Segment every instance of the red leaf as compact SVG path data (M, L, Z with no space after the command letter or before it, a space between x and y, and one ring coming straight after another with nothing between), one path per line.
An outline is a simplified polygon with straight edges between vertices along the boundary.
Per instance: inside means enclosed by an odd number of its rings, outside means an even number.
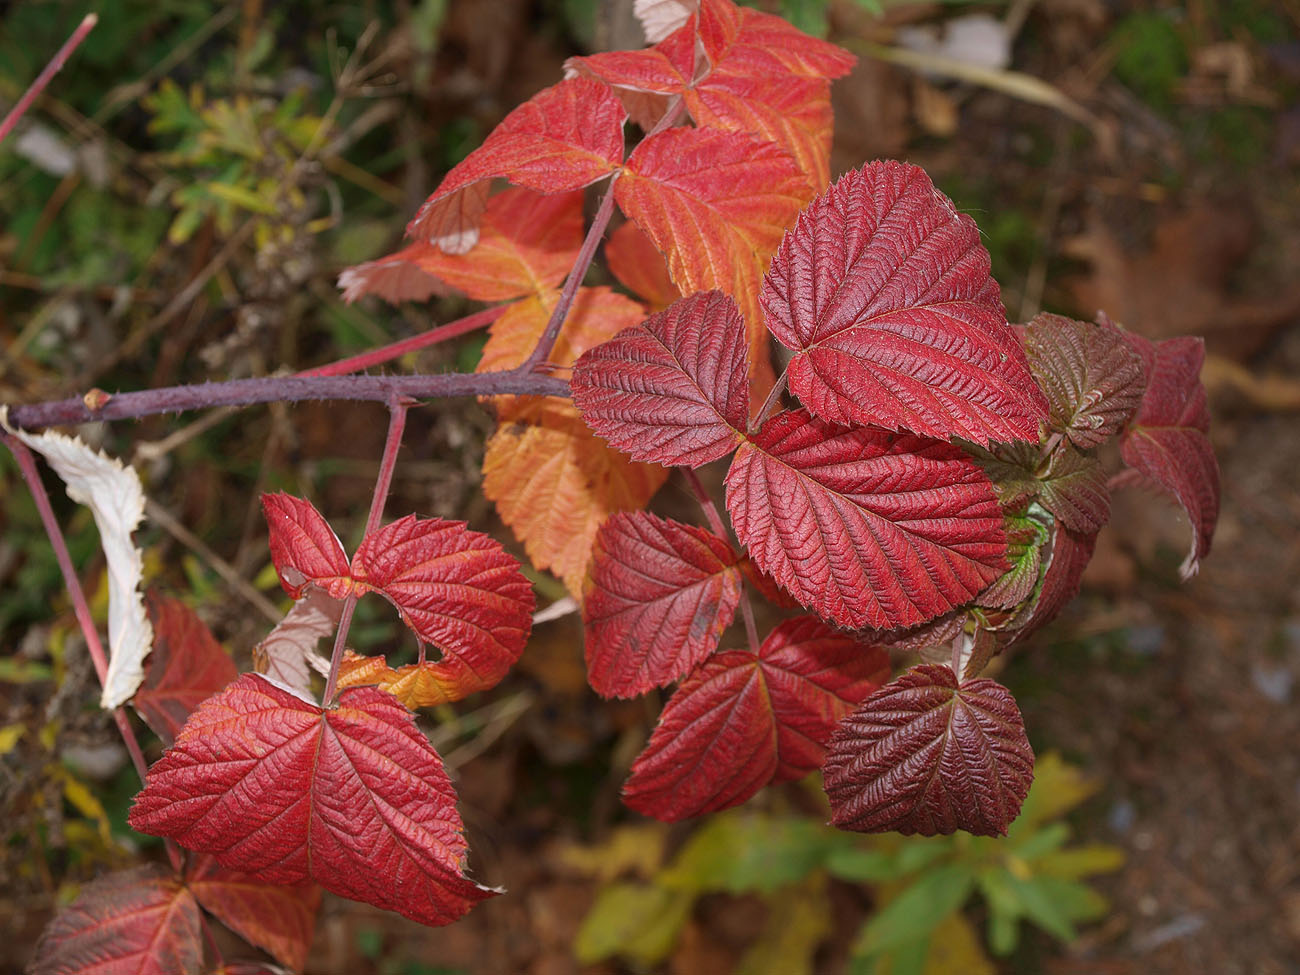
M220 867L212 858L205 856L196 859L187 874L187 885L203 908L251 944L266 951L282 964L295 971L303 970L312 943L317 913L321 899L321 889L313 884L294 886L271 885L254 879L245 874Z
M392 697L370 687L344 690L337 708L327 710L301 699L253 674L246 674L197 710L163 758L153 766L128 818L138 831L172 838L190 850L211 853L221 865L272 884L297 884L311 879L334 893L391 910L427 925L446 924L464 915L474 904L497 893L464 877L465 844L453 789L438 756L406 710Z
M670 278L664 258L646 234L634 222L626 221L612 233L605 245L604 252L606 265L615 278L636 296L646 302L653 311L662 310L682 296L680 291Z
M151 865L109 874L84 887L74 901L57 915L40 937L28 973L34 975L198 975L203 954L200 936L200 913L193 895L161 867Z
M989 275L989 259L973 221L955 210L921 169L900 162L872 163L845 175L801 214L795 228L785 236L765 279L761 299L773 335L795 353L788 369L790 388L813 413L829 422L870 424L942 439L960 437L986 445L989 441L1038 440L1038 422L1046 417L1047 403L1032 377L1021 345L1006 324L997 285Z
M1142 361L1117 329L1044 313L1039 315L1025 328L1024 342L1029 364L1049 403L1053 429L1064 432L1078 448L1087 449L1098 445L1120 431L1136 410L1146 386Z
M1184 580L1195 574L1201 560L1209 551L1220 507L1220 473L1208 435L1209 419L1205 390L1199 378L1204 358L1203 340L1193 338L1174 338L1155 343L1132 333L1122 333L1143 360L1148 376L1146 391L1134 419L1121 440L1121 457L1134 473L1129 477L1120 474L1117 484L1140 478L1173 496L1186 514L1192 527L1192 545L1180 569Z
M466 523L406 516L365 536L350 564L340 567L335 560L344 558L342 547L320 514L307 502L282 494L262 497L271 531L272 555L285 587L296 599L309 584L317 586L336 598L376 591L396 606L404 623L424 641L435 644L444 654L442 661L424 666L441 688L442 698L429 704L458 699L496 684L519 657L530 631L534 599L530 584L520 571L518 562L492 537L467 529ZM327 538L336 548L327 555L322 554ZM321 578L313 574L318 569L329 573Z
M282 493L261 495L262 507L268 524L271 555L283 588L293 599L298 599L307 585L311 584L323 589L336 599L346 598L352 588L347 559L341 543L322 515L307 501Z
M753 77L790 75L807 78L836 78L848 73L856 60L852 54L832 44L805 34L781 18L737 5L729 0L702 0L699 16L699 37L705 52L716 72Z
M909 436L898 437L878 430L835 427L798 410L779 414L739 448L726 479L727 504L736 532L756 565L820 615L843 626L888 629L912 626L937 616L969 600L1005 569L1002 518L987 476L954 446Z
M729 454L741 440L748 415L748 362L744 322L734 302L719 290L686 297L636 327L619 333L613 339L586 352L576 364L571 381L573 399L589 426L600 436L637 461L696 467Z
M1003 835L1018 813L1033 778L1033 754L1024 732L1023 721L1011 693L989 678L958 683L950 667L924 664L908 671L870 697L842 723L832 739L824 768L825 787L832 805L832 823L838 827L865 832L897 831L906 834L948 834L961 829L977 835Z
M468 530L464 522L417 518L410 514L365 536L353 558L351 573L361 591L368 587L382 594L398 608L403 620L420 638L441 648L444 659L427 667L444 687L448 702L496 685L519 657L530 633L534 600L531 585L520 571L518 562L491 536Z
M320 589L311 588L293 606L262 642L255 646L252 653L255 671L305 696L311 692L311 671L328 667L328 661L316 654L318 641L335 633L341 614L343 604Z
M764 642L757 657L744 650L716 654L684 681L665 707L648 745L636 761L624 790L625 803L635 810L670 822L739 805L772 781L784 781L806 774L819 766L826 743L839 720L877 687L889 668L885 651L859 643L852 635L833 631L820 621L806 617L783 621Z
M715 651L722 633L734 618L741 590L738 556L727 542L699 528L664 519L645 512L616 513L599 529L591 585L583 604L586 656L591 686L605 697L632 697L681 678Z
M616 199L623 212L636 222L666 258L672 280L685 294L717 288L734 297L745 319L749 341L751 382L765 394L771 383L770 353L757 297L762 270L807 195L808 183L791 156L773 143L757 141L743 133L677 127L644 140L631 155L615 187Z
M390 255L343 270L338 279L345 301L351 303L366 294L375 293L392 303L425 300L434 294L445 294L453 288L478 301L503 301L551 290L560 285L575 261L583 237L582 192L545 195L511 187L488 199L476 245L465 254L448 254L426 241L420 241Z
M614 172L622 162L625 112L614 93L602 84L581 78L564 81L544 90L506 116L481 145L449 172L435 193L425 202L407 228L407 236L432 242L448 253L462 253L472 247L477 237L477 226L487 200L488 180L501 177L518 186L548 194L577 190Z
M238 676L238 671L230 657L215 639L197 614L178 599L150 591L147 607L154 634L154 643L146 662L145 679L132 699L132 703L165 744L170 744L188 717L205 699L223 688Z

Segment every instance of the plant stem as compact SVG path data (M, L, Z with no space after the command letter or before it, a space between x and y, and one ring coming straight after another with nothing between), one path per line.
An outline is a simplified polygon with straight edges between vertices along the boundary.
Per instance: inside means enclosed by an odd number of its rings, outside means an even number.
M715 535L721 538L727 538L729 533L712 498L708 494L698 476L693 469L682 467L682 472L693 493L704 512L706 519ZM750 651L758 657L760 646L755 618L746 592L742 589L740 597L740 608L745 625Z
M68 39L52 58L0 124L0 142L3 142L13 128L87 35L97 22L97 15L93 13L86 15Z
M501 316L510 305L502 304L483 309L470 315L434 328L415 336L392 343L379 348L325 365L295 373L299 377L313 377L346 375L388 362L410 352L425 348L486 326Z
M530 355L515 371L523 375L530 374L547 359L553 348L582 281L585 277L613 213L614 203L614 190L618 177L616 173L611 179L558 300L544 331Z
M219 406L314 400L342 400L387 402L394 396L417 399L511 395L568 396L568 383L556 377L528 375L516 370L505 372L394 376L277 376L168 387L115 394L102 393L35 404L11 406L8 415L12 427L31 428L133 418ZM98 401L94 410L86 402L94 395Z
M785 389L787 381L787 374L784 370L777 379L768 394L758 413L750 425L750 432L756 432L776 409L779 405L781 396Z
M390 421L379 471L377 477L365 531L366 536L378 529L389 490L404 429L407 412L411 402L396 395L389 399ZM331 657L331 665L322 700L327 707L337 688L338 672L341 662L351 621L358 597L354 593L346 598L342 610Z

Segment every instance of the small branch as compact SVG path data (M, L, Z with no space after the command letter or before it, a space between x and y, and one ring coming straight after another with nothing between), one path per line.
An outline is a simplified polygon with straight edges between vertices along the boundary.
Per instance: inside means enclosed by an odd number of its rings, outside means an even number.
M375 531L379 526L392 479L410 402L395 395L389 400L390 422L365 530L366 536ZM357 597L351 594L344 603L336 635L327 682L322 701L327 707L337 688L338 673Z
M35 404L11 406L8 415L11 426L26 429L125 419L222 406L242 406L264 403L315 400L342 400L388 402L394 396L418 399L512 395L569 396L568 382L555 377L527 375L516 371L487 373L392 376L328 376L310 377L276 376L170 387L100 396L93 411L81 397Z
M97 14L91 13L86 16L68 39L52 58L0 124L0 143L4 140L16 124L61 68L97 22Z
M501 316L510 305L502 304L491 307L409 338L332 363L296 373L297 377L314 377L347 375L388 362L401 356L454 338L486 326Z
M547 359L553 348L582 281L585 277L613 213L615 184L618 178L616 174L611 178L593 221L542 336L526 360L517 368L517 372L524 375L530 374Z

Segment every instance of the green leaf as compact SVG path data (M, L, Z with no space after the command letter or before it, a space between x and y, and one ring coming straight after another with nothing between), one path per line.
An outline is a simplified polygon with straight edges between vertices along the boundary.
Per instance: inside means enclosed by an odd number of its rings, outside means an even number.
M1050 824L1031 834L1018 836L1016 841L1008 843L1008 847L1014 850L1014 856L1020 860L1029 860L1062 848L1070 835L1070 828L1064 821Z
M1126 860L1122 848L1104 844L1091 844L1078 847L1050 852L1033 859L1033 871L1039 875L1068 880L1075 880L1087 876L1115 871L1121 868Z
M899 947L926 937L948 916L961 908L974 888L975 878L972 866L962 863L950 863L928 871L889 902L864 925L857 940L854 953L868 956Z
M863 883L882 883L899 879L906 874L899 867L897 857L882 851L857 848L846 848L832 851L827 857L825 863L826 868L832 876L845 881Z
M583 922L574 942L575 957L582 964L590 964L618 955L644 967L653 966L669 956L690 913L694 900L692 894L653 885L621 883L603 888Z
M1037 757L1035 772L1035 779L1021 809L1020 817L1008 829L1008 839L1014 843L1019 837L1033 832L1044 823L1056 819L1088 798L1097 791L1098 784L1084 775L1080 770L1067 764L1056 751Z
M767 893L802 880L824 863L832 850L849 846L856 842L855 838L807 819L770 817L746 813L716 815L694 834L669 868L660 875L659 883L684 890Z
M814 873L800 885L772 898L768 923L759 939L749 948L735 970L735 975L813 975L815 954L819 945L831 931L831 906L827 892L827 877L821 873Z
M1055 899L1053 895L1060 892L1057 885L1068 881L1054 881L1050 878L1021 878L1008 874L1005 881L1021 906L1021 912L1037 925L1063 941L1072 941L1078 936L1068 914L1063 909L1063 904Z

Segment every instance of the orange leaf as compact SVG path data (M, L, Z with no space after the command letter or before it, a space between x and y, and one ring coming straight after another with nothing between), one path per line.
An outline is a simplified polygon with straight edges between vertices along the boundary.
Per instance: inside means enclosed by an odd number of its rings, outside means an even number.
M557 400L522 399L511 407L510 422L504 422L488 442L483 468L485 494L495 502L500 517L523 542L529 558L536 567L553 571L573 594L580 595L592 555L596 533L603 522L616 511L641 509L665 480L669 470L659 466L634 463L593 435L573 405Z
M575 260L583 237L582 192L545 195L512 186L490 198L482 217L477 244L465 254L448 254L426 241L420 241L390 255L346 269L338 278L345 302L353 302L364 294L375 293L392 303L425 300L433 294L444 294L453 288L478 301L501 301L547 292L561 284Z
M745 317L751 357L751 402L763 398L773 381L767 332L757 298L760 280L772 253L812 191L792 156L772 142L757 141L741 133L680 128L667 130L640 143L615 186L616 199L623 212L637 223L667 259L670 276L684 294L717 288L733 296Z
M619 226L610 236L604 250L606 265L611 273L636 296L646 301L652 311L661 311L683 295L672 281L664 258L647 235L631 220Z

